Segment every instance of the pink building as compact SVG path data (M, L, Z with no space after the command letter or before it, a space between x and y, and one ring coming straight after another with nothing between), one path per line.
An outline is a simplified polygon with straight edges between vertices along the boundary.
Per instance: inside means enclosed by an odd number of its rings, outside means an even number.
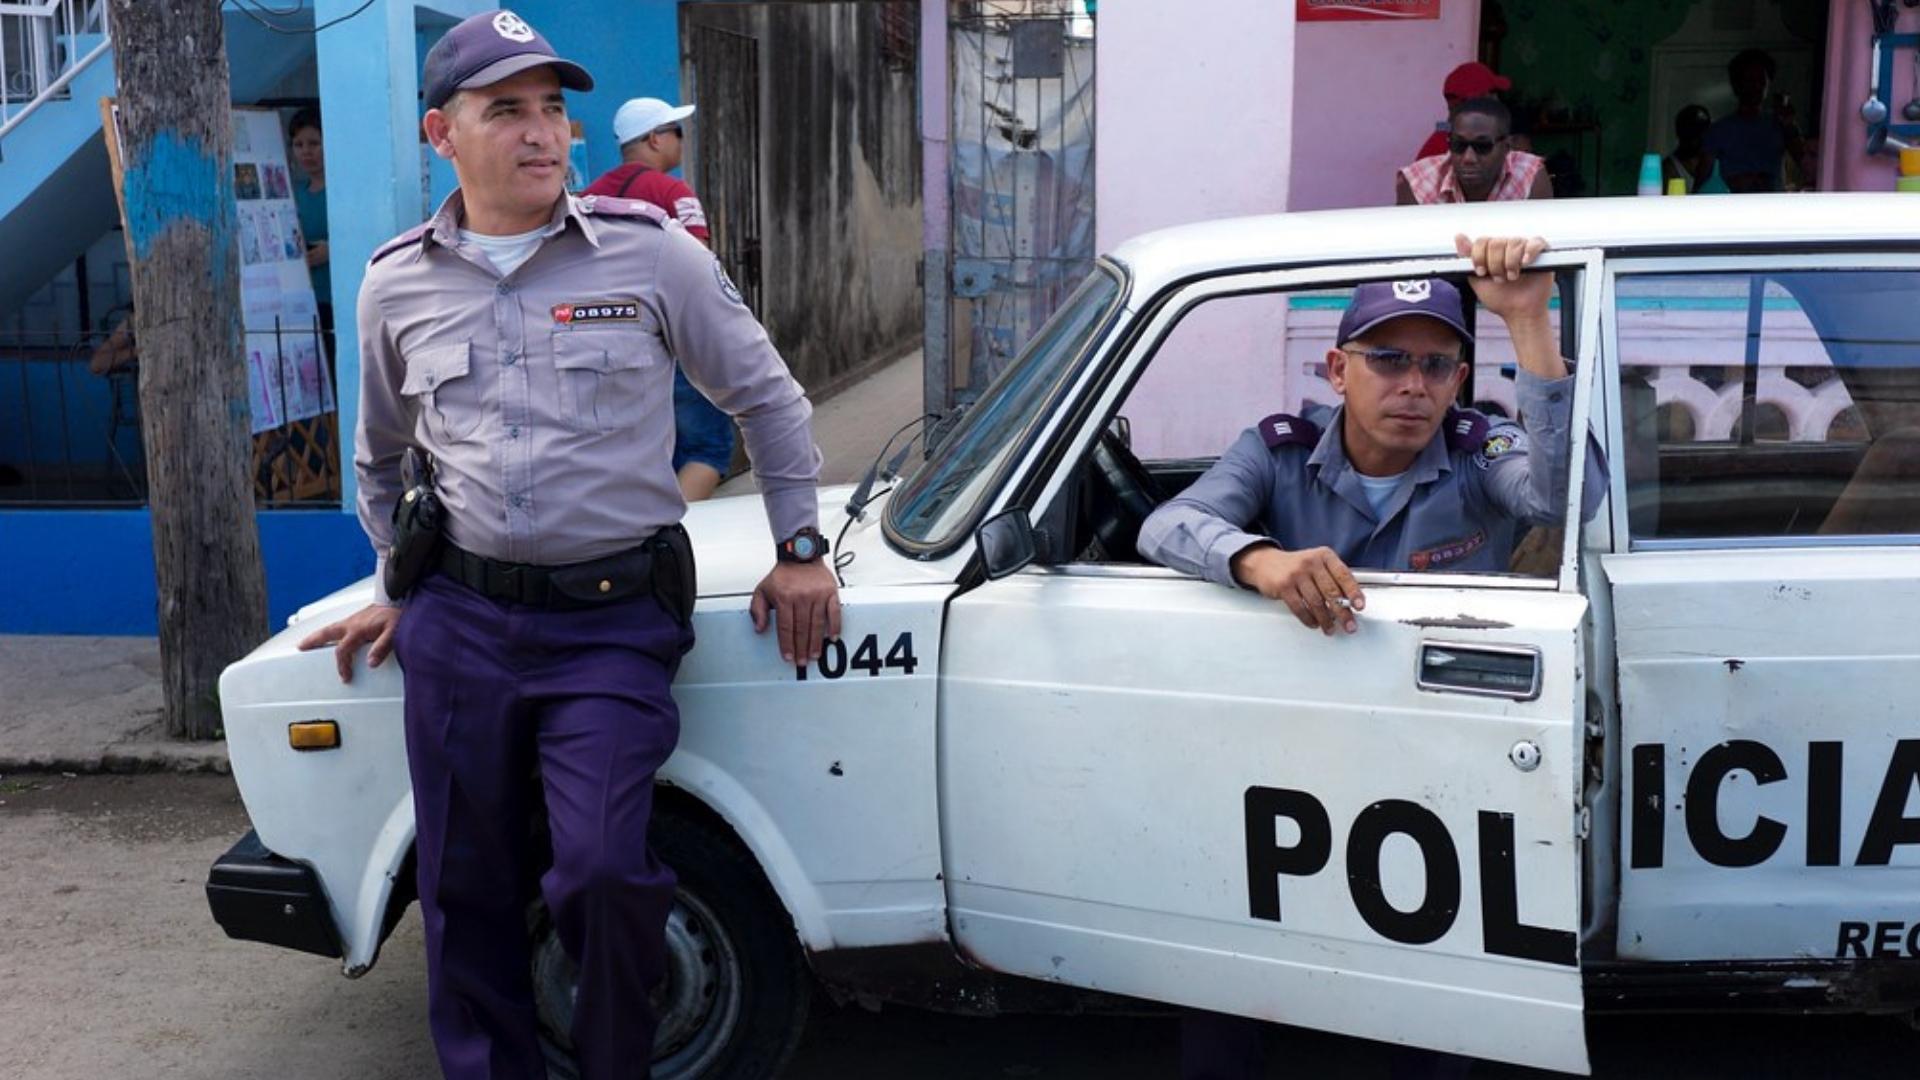
M1519 4L1497 0L1404 0L1405 18L1317 22L1302 12L1355 6L1324 0L974 0L921 6L929 406L969 397L995 373L1086 259L1140 233L1186 222L1254 214L1392 204L1396 172L1445 118L1442 82L1460 63L1480 59L1513 80L1507 99L1537 152L1554 160L1563 197L1634 194L1642 154L1672 149L1674 114L1697 103L1719 118L1734 110L1726 62L1744 49L1762 49L1776 62L1772 102L1785 101L1817 150L1810 186L1823 190L1892 190L1896 158L1868 153L1869 127L1861 116L1877 54L1892 77L1877 81L1897 138L1920 143L1920 126L1901 115L1909 100L1920 110L1920 12L1889 3L1897 33L1875 54L1873 4L1843 0L1620 0ZM1242 387L1251 401L1311 398L1312 362L1297 312L1280 326L1221 327L1220 352L1289 340L1266 385ZM1139 435L1219 426L1222 418L1190 416L1177 387L1167 387L1161 416L1133 418ZM1803 401L1789 392L1779 404L1797 437L1809 437L1834 403ZM1707 408L1696 388L1674 378L1664 384L1675 402ZM981 228L981 206L991 204L1002 227ZM1190 367L1183 378L1229 377Z

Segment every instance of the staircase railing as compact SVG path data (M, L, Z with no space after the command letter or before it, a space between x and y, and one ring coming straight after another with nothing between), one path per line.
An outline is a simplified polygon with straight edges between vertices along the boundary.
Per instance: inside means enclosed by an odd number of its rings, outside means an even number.
M48 101L66 98L69 83L109 51L104 0L0 0L0 140ZM99 35L101 40L83 54L77 54L83 35Z

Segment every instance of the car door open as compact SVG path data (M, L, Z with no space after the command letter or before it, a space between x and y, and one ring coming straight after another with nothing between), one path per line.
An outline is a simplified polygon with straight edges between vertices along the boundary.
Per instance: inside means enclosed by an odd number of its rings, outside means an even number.
M966 955L997 970L1261 1019L1569 1072L1587 1071L1579 956L1585 601L1565 550L1546 576L1362 573L1367 600L1359 634L1327 637L1305 628L1273 600L1124 560L1059 559L965 591L949 607L938 739L947 884L954 936ZM1027 489L1036 522L1073 493L1072 475L1173 327L1210 299L1379 279L1459 271L1457 262L1433 262L1273 272L1200 280L1145 305L1147 326L1084 387L1074 426ZM1565 251L1550 257L1576 283L1580 368L1573 430L1585 432L1597 330L1597 254ZM1294 296L1286 318L1312 322L1313 297ZM1208 337L1239 348L1232 331L1212 326ZM1572 463L1577 496L1583 445Z

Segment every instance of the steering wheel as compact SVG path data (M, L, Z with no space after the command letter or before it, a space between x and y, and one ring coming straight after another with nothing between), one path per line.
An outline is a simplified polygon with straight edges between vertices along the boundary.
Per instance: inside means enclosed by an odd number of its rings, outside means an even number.
M1087 478L1088 498L1086 502L1088 527L1102 554L1109 561L1136 561L1138 535L1146 519L1163 500L1158 481L1112 430L1102 432L1091 453Z

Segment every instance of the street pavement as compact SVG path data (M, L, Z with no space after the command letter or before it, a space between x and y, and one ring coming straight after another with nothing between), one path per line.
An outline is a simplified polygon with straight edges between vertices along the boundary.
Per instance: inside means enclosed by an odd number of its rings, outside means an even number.
M202 889L207 867L247 826L229 777L162 773L65 777L55 773L0 778L0 1055L0 1076L12 1080L201 1080L414 1080L437 1075L426 1031L422 945L417 908L404 919L373 970L358 980L344 979L335 961L225 938L208 914ZM904 1008L835 1008L821 999L789 1080L1175 1080L1178 1025L1166 1017L947 1017ZM1911 1077L1920 1036L1891 1018L1604 1018L1591 1024L1595 1076L1627 1080L1841 1077L1880 1080ZM1387 1079L1387 1057L1376 1044L1288 1028L1271 1030L1269 1077ZM1472 1080L1542 1080L1546 1074L1506 1066L1476 1066Z

